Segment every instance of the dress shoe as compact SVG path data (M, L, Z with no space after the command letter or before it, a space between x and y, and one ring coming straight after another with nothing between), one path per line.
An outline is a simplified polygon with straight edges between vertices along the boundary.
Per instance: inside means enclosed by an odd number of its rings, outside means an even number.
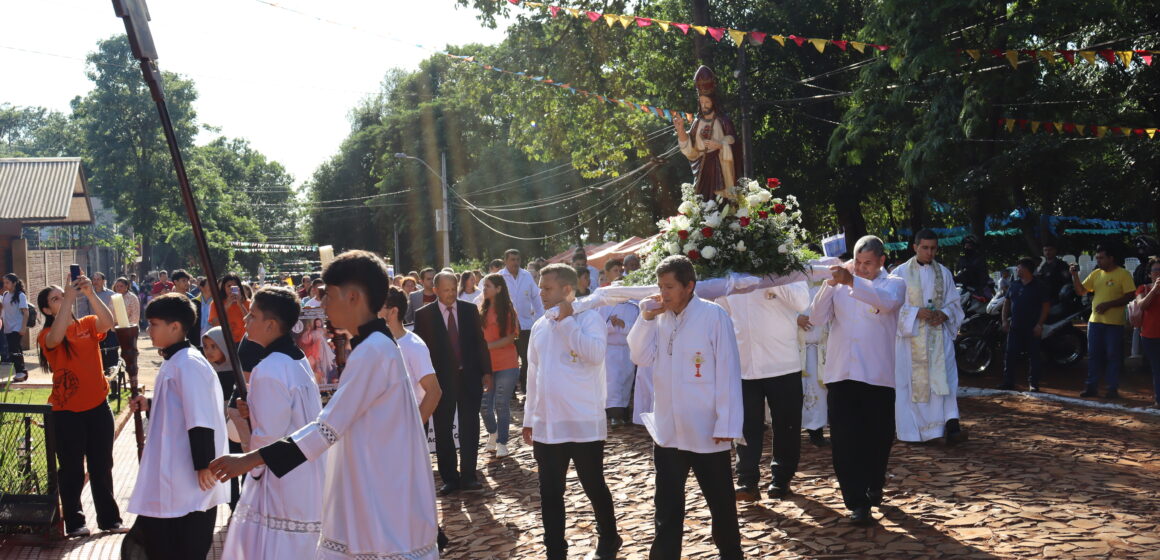
M438 551L443 552L447 548L450 543L449 539L445 534L441 526L438 530L437 541Z
M883 501L883 496L881 490L867 490L867 496L871 506L881 508Z
M621 418L617 417L612 417L609 422L611 428L615 429L624 426L624 422Z
M443 484L438 491L438 495L442 496L446 496L457 492L461 489L459 486L447 484Z
M966 432L962 430L958 419L952 419L947 421L945 428L945 440L947 445L954 445L968 440Z
M610 540L600 539L596 549L592 556L592 560L614 560L623 543L623 539L618 534L615 538Z
M107 527L99 527L102 532L114 534L121 534L128 533L130 529L119 522Z
M760 490L754 485L739 486L735 492L736 497L736 501L743 502L756 502L761 500Z
M497 448L497 433L490 433L485 443L484 450L494 452Z
M782 499L793 493L788 483L773 482L768 486L767 491L768 496L773 499Z
M84 526L79 527L66 532L66 538L71 538L86 537L90 536L91 532L88 528Z
M1106 392L1105 397L1107 399L1119 399L1120 395L1116 389L1111 389Z
M1014 384L1010 383L1001 383L995 387L995 389L1000 390L1014 390L1015 388Z
M809 435L809 440L812 445L819 447L823 447L829 444L829 442L824 436L822 428L815 430L806 430Z
M1097 390L1095 386L1087 386L1084 391L1079 394L1080 397L1096 397L1098 394Z
M870 511L870 507L859 507L861 508L854 509L848 518L850 523L857 526L867 527L873 525L875 521Z
M477 480L472 480L470 481L462 482L461 485L462 490L469 492L475 492L482 491L483 487L482 483Z
M511 454L506 444L502 443L498 443L496 447L495 458L501 458L509 456Z

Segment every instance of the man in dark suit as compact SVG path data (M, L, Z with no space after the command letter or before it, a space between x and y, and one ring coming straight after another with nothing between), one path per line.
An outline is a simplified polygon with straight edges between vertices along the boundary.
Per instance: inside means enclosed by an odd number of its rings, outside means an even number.
M434 290L438 299L415 312L414 332L427 344L443 395L433 415L438 469L444 485L438 490L441 496L460 490L477 490L483 488L475 473L479 444L481 399L484 388L492 386L490 355L482 331L478 310L474 305L458 300L458 280L455 274L442 272L434 277ZM459 463L457 468L455 446L451 428L458 407Z

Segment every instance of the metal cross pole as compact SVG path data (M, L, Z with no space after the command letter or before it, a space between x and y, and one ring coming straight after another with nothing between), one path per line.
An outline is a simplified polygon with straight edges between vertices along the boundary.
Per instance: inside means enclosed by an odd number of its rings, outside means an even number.
M182 197L199 255L213 299L213 304L219 318L226 345L227 354L234 372L235 384L239 397L245 399L247 392L237 348L229 323L223 296L220 292L217 277L184 164L181 152L165 100L161 73L156 64L157 54L148 24L149 18L145 0L112 0L116 15L123 19L134 57L139 59L144 79L149 88L159 114L178 180Z

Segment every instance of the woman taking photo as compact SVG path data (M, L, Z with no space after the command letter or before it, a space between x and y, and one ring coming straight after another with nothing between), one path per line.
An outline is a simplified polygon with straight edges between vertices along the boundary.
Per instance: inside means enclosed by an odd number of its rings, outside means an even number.
M95 295L90 279L81 275L67 289L51 285L38 293L37 304L44 316L44 327L38 337L41 362L53 375L53 386L50 398L59 469L58 476L66 533L69 537L89 535L81 503L81 493L85 480L85 465L87 461L90 486L99 528L104 531L125 532L114 494L112 477L114 428L113 417L107 402L109 387L102 364L100 343L115 324L109 308ZM74 304L82 293L95 314L76 319L73 315Z
M250 307L247 288L242 285L241 278L235 275L227 275L222 277L220 281L220 293L224 299L230 332L235 343L240 343L245 334L245 322L244 318L248 313ZM220 321L217 316L217 305L211 307L209 322L210 326L220 326Z
M494 376L493 389L483 393L481 415L489 436L484 451L495 451L495 457L505 457L510 454L507 448L510 426L510 402L519 378L518 355L515 342L519 334L518 319L509 295L505 280L501 274L491 274L485 277L483 284L483 298L480 308L484 337L488 345Z
M24 382L28 377L22 350L22 340L28 329L28 301L24 285L20 277L12 273L3 276L3 288L4 292L0 302L2 309L3 334L6 342L7 350L4 360L13 364L14 370L13 382Z

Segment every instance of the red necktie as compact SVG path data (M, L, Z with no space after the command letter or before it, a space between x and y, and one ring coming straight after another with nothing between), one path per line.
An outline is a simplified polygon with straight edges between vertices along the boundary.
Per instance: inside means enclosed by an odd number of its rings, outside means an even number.
M453 349L457 362L461 364L461 353L458 329L454 312L452 307L447 307L447 327L450 343Z

